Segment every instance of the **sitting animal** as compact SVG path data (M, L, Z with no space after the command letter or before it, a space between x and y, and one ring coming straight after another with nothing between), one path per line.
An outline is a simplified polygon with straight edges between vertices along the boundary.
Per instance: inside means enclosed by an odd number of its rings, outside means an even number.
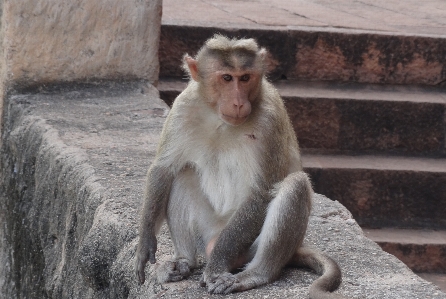
M297 139L281 98L275 88L266 80L267 51L259 46L254 39L229 39L219 34L207 41L194 58L184 55L184 66L191 78L186 89L177 97L164 125L156 156L148 172L136 260L136 274L141 285L145 280L145 266L147 262L154 263L157 246L156 236L164 220L167 220L176 257L158 268L157 276L161 282L178 281L188 277L196 264L197 254L203 254L207 260L201 283L210 293L223 294L248 290L275 280L286 265L307 266L322 275L310 286L310 298L342 298L331 292L337 289L341 282L340 268L332 259L317 251L302 245L310 214L313 190L307 174L303 172ZM244 268L236 274L232 273L240 267Z

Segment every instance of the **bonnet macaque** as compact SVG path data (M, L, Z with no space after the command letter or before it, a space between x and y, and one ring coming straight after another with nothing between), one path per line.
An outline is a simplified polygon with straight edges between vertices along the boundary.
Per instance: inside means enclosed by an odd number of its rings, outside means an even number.
M337 289L341 282L341 273L337 264L331 259L318 251L302 246L311 210L312 187L307 174L303 172L297 140L282 100L275 88L265 78L267 52L252 39L230 39L217 34L205 43L195 58L184 55L184 66L191 78L187 87L176 99L165 123L156 156L147 174L147 182L136 259L136 274L141 285L145 280L144 268L147 262L154 263L157 246L156 236L164 220L167 221L175 251L175 258L157 268L157 279L162 282L176 281L187 278L196 264L196 255L203 254L207 261L201 283L211 293L224 294L252 289L277 279L283 267L289 265L310 267L322 276L310 286L310 297L315 299L328 298L343 298L331 292Z

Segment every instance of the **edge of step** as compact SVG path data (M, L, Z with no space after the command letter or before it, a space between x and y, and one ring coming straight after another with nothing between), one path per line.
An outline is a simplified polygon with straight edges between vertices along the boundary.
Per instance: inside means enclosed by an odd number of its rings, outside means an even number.
M435 230L413 229L382 228L378 229L366 228L362 228L366 236L374 241L378 243L383 242L388 242L404 244L420 244L418 245L427 244L442 244L446 245L446 230Z
M345 169L368 170L391 171L425 172L446 174L446 158L433 158L411 157L391 156L369 155L352 156L342 155L313 154L307 153L303 153L303 164L305 168L326 169Z
M380 245L383 250L394 255L415 272L424 273L446 273L446 230L440 230L436 231L430 230L399 229L391 228L373 229L363 228L365 235Z
M220 33L232 37L251 37L256 38L260 45L267 48L274 63L270 67L270 74L273 79L283 78L319 81L348 81L374 83L401 84L443 85L446 81L446 38L442 36L430 35L413 35L409 34L336 29L330 30L301 27L279 28L237 28L220 24L182 25L171 23L163 22L161 30L159 58L161 67L159 76L182 76L181 63L182 56L186 53L195 55L204 42L216 33Z
M416 273L417 275L426 280L438 286L442 291L446 293L446 274L432 273Z
M302 158L305 171L309 174L314 186L315 192L323 194L334 200L337 200L347 207L361 226L370 227L401 227L441 229L446 228L446 170L446 158L427 158L405 157L314 155L303 153Z
M324 99L339 99L362 100L408 102L421 103L429 103L446 104L446 88L427 86L420 86L388 85L364 83L346 82L334 82L324 81L320 82L296 80L277 80L272 82L283 98L292 98L296 97ZM167 92L176 92L179 94L187 85L187 80L179 78L167 77L161 77L157 87L162 93Z

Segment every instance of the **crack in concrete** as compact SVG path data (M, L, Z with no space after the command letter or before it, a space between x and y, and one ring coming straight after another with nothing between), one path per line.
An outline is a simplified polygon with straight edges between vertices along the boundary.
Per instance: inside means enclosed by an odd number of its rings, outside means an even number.
M371 3L367 3L363 1L357 1L355 2L360 3L366 6L368 6L378 8L384 10L402 15L407 17L414 18L412 15L407 14L400 11L395 10L384 7L383 6L375 5ZM438 25L445 25L441 23L439 23L437 21L430 18L422 17L419 18L423 20L428 20ZM418 12L414 11L408 10L411 12L416 13ZM393 25L388 25L391 26ZM442 27L444 26L439 26Z
M294 12L282 7L280 7L268 6L271 8L277 8L293 15L309 20L320 23L322 27L327 26L331 26L328 24L315 19L307 17L308 16L297 14L299 13Z
M217 5L211 2L208 2L204 0L198 0L201 2L205 3L214 7L221 11L226 12L224 13L232 14L236 15L236 16L244 19L254 23L258 25L263 25L252 19L246 17L224 9L225 8L220 7Z

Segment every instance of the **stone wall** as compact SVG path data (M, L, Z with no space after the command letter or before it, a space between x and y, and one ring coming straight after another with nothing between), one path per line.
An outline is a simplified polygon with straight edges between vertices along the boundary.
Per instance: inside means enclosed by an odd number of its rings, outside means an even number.
M123 107L128 108L126 101L136 92L143 104L150 100L159 104L158 93L151 84L157 84L159 71L158 52L162 6L162 0L0 0L0 123L1 129L0 184L0 298L113 298L115 292L120 299L126 294L109 287L111 279L110 267L124 241L118 242L115 234L111 233L110 243L88 239L94 220L94 215L108 193L98 181L97 172L91 164L91 158L81 149L64 144L59 138L67 131L57 131L44 119L31 115L33 108L21 109L27 100L17 99L17 93L31 95L53 91L70 90L68 97L77 108L79 98L92 96L87 91L100 85L97 96L104 101L116 99L105 94L118 96ZM83 118L72 109L62 106L75 119ZM81 140L87 135L83 133L72 138ZM120 87L114 87L116 82L128 82ZM96 146L104 148L103 139ZM86 122L91 125L96 115ZM45 99L35 96L36 102ZM137 233L133 228L132 237Z
M162 0L132 0L128 1L110 0L3 0L2 11L0 66L1 70L0 80L2 96L7 88L24 88L46 84L65 82L82 82L101 79L112 80L127 80L142 79L152 83L156 83L159 71L158 50L162 5ZM1 95L0 107L4 105Z

